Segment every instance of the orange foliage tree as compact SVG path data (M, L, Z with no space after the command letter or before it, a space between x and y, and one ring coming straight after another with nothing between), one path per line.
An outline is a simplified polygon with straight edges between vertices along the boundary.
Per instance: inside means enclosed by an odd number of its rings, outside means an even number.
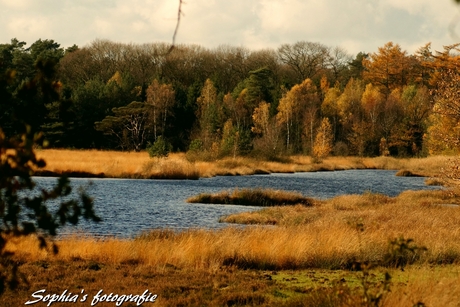
M432 92L434 101L434 106L433 110L435 114L431 118L432 124L428 131L428 147L431 153L439 153L440 151L451 150L458 151L460 146L460 57L458 54L460 44L456 44L445 47L443 52L439 52L434 56L434 60L430 65L434 72L430 81L434 88Z
M408 56L406 51L401 50L400 45L389 42L382 47L378 48L378 52L370 54L369 57L363 59L363 65L365 69L363 73L363 77L366 82L369 82L378 87L385 96L388 96L393 88L401 88L406 85L415 81L418 76L417 71L418 59L414 56Z

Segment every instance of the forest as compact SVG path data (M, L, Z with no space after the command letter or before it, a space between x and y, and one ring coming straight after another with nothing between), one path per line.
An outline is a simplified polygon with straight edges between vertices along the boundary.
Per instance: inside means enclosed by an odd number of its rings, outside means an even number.
M272 159L285 155L304 154L320 158L332 155L418 157L427 155L456 153L459 145L458 122L460 118L459 44L445 46L444 50L433 51L429 43L421 47L413 54L409 54L396 43L389 42L372 53L361 52L353 56L340 47L331 47L315 42L302 41L292 44L285 44L276 49L251 50L246 48L225 45L210 49L197 45L177 45L172 49L167 43L127 44L98 39L83 47L73 46L65 49L53 40L38 40L30 45L13 38L9 44L0 44L0 74L10 76L0 107L0 121L6 135L15 135L14 113L25 112L27 122L44 132L48 146L53 148L141 150L150 149L155 154L165 151L188 151L190 157L206 160L227 156L246 155ZM46 91L38 91L35 97L24 97L17 88L37 78L43 78L59 93L44 105L38 103Z

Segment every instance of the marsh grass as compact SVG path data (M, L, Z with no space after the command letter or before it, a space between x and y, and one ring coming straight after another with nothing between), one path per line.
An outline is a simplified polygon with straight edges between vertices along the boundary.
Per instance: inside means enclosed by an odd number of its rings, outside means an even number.
M390 241L403 236L407 239L413 239L417 245L426 247L429 251L419 254L412 262L420 264L447 264L460 263L460 208L442 205L459 203L459 197L445 191L422 191L420 192L405 192L394 198L378 194L373 194L341 196L317 203L313 206L286 206L270 207L251 213L244 213L226 217L222 221L252 224L278 225L276 226L254 226L246 228L226 228L219 230L191 230L180 232L157 230L132 240L109 238L102 240L91 238L64 238L59 242L60 252L57 259L67 260L78 259L115 264L131 262L161 268L170 265L179 268L208 269L216 269L222 266L232 266L248 269L288 269L321 268L333 269L348 268L356 260L375 262L383 262L388 252ZM50 255L34 248L38 245L29 239L7 246L21 258L28 261L36 261L49 259ZM357 236L356 224L363 224L365 230Z
M384 271L389 271L392 277L391 292L385 295L382 306L412 306L420 301L430 306L458 306L460 287L460 208L443 205L460 203L457 191L406 191L395 198L371 193L342 196L323 201L318 201L312 206L297 205L268 207L256 212L232 216L241 218L240 222L262 223L271 225L240 228L227 227L219 230L189 230L185 231L157 230L145 233L134 239L98 238L77 236L58 239L59 255L37 249L38 242L32 236L8 242L7 250L13 251L21 270L31 282L31 289L22 288L16 293L7 293L5 297L12 302L11 306L21 306L30 296L31 290L44 289L61 293L65 289L95 293L100 289L116 292L142 292L146 289L155 290L159 296L158 306L210 305L313 306L329 302L334 306L365 306L358 273L352 270L356 262L380 264L368 275L377 288ZM404 253L394 258L387 258L396 245L406 244L410 247L409 237L418 246L427 247L426 251ZM396 268L397 263L405 263L404 272ZM363 230L358 233L357 224Z
M37 151L37 156L43 159L48 163L41 175L58 175L64 173L69 173L82 177L146 178L181 178L194 179L200 177L211 177L219 175L248 175L257 174L325 171L359 169L380 169L399 170L404 169L416 174L434 177L448 162L450 157L437 156L425 158L399 159L388 157L365 158L355 157L327 157L321 163L317 163L307 156L293 156L275 161L262 160L250 157L230 157L205 161L197 160L188 160L185 153L170 153L167 158L151 159L147 152L130 152L87 150L46 149Z
M256 189L236 189L232 192L227 191L219 192L214 194L204 193L188 198L186 202L193 203L222 204L230 204L248 206L261 206L263 207L276 206L295 205L300 204L304 206L310 206L314 203L313 199L304 196L297 192L293 192L269 189L264 189L258 188Z
M41 150L37 151L38 158L44 159L47 163L46 168L37 174L42 175L60 175L65 173L71 176L82 177L128 178L135 179L198 179L200 174L195 165L189 162L185 159L183 154L171 154L166 158L150 158L147 152L126 152L110 151L88 150Z

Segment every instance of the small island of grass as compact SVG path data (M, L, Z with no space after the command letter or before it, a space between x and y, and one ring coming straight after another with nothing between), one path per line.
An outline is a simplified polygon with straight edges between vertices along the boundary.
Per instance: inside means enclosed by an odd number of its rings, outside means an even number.
M314 204L314 200L296 192L257 188L255 189L235 189L233 192L225 191L213 194L207 193L203 193L189 198L186 202L193 203L222 204L230 204L248 206L253 206L270 207L275 206L296 205L311 206Z

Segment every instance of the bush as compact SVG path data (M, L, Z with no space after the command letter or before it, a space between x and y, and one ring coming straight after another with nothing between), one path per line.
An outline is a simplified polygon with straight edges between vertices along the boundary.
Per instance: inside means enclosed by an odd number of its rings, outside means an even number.
M190 143L189 148L190 151L199 151L203 150L203 142L199 139L195 139Z
M333 153L335 156L339 156L346 157L349 155L349 150L348 145L344 142L340 141L336 143L333 148Z
M172 149L172 145L165 140L162 136L159 136L156 141L152 144L149 141L146 148L148 153L150 157L159 157L159 158L163 157L167 157L169 153Z

